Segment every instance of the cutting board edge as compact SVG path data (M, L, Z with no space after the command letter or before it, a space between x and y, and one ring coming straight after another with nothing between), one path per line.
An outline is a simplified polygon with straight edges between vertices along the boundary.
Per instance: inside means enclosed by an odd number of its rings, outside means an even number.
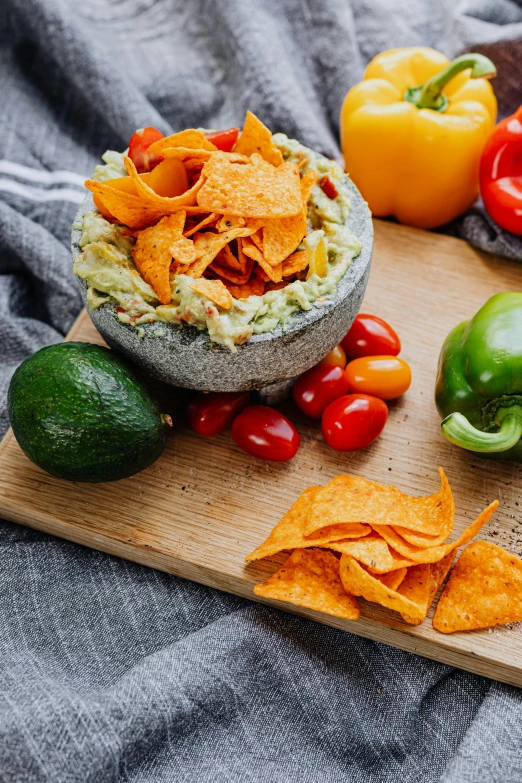
M356 621L345 620L283 602L257 597L252 590L256 580L246 578L242 580L180 558L176 558L148 548L139 547L99 533L93 543L92 531L45 515L27 515L17 505L0 496L0 513L5 519L69 541L114 556L216 589L283 611L380 643L444 664L517 687L522 689L522 669L510 665L483 654L456 650L449 636L441 635L440 642L418 636L413 629L409 632L377 620L363 617Z

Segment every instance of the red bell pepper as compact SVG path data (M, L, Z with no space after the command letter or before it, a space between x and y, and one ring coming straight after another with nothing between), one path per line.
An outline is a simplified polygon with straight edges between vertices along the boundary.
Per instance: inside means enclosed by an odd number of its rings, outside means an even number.
M498 124L487 142L482 155L480 167L480 192L487 212L499 226L515 234L522 235L522 105L515 113Z

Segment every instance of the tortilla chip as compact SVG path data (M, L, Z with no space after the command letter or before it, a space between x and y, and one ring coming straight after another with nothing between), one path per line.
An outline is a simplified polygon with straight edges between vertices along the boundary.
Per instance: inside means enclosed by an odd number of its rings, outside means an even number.
M346 591L353 595L362 596L367 600L409 615L416 619L424 617L424 607L395 591L364 569L360 563L349 555L343 554L340 561L340 576Z
M228 215L230 216L222 215L216 224L216 230L219 232L223 232L233 228L240 228L245 226L245 219L241 216L240 216Z
M263 229L261 228L251 235L250 239L260 251L262 254L263 250Z
M209 211L215 211L225 215L234 215L257 218L270 218L296 215L301 209L301 204L299 172L295 164L287 162L276 168L267 163L258 155L254 154L247 164L231 163L224 153L216 152L207 162L202 170L201 179L204 183L197 193L197 203Z
M384 485L355 476L339 475L323 488L317 498L307 531L310 533L324 526L344 522L364 522L376 527L380 525L389 526L398 525L416 531L434 535L439 535L447 530L451 531L454 517L454 504L451 491L443 470L439 468L442 484L440 490L433 495L421 498L408 496L392 485ZM409 556L396 546L391 544L400 552Z
M224 280L228 281L237 286L245 285L249 281L254 263L253 259L249 259L251 266L243 272L229 269L230 268L221 266L216 259L207 269L207 270L217 275Z
M324 545L333 550L350 556L367 566L370 566L374 572L379 573L389 572L393 570L393 561L387 543L377 534L374 532L359 540L353 541L331 541Z
M414 547L407 543L396 534L393 528L383 525L376 528L381 536L393 547L401 554L417 563L434 563L439 561L452 551L466 544L477 535L481 528L487 523L498 506L498 501L494 501L484 510L472 524L465 529L461 535L456 541L430 548L422 548Z
M236 242L238 254L238 259L233 253L230 244L226 245L220 252L216 258L219 265L238 272L245 272L247 266L253 261L243 255L241 258L240 245L242 239L238 238Z
M194 262L196 258L196 252L194 244L190 239L181 236L173 242L171 246L172 254L173 259L177 262L184 265Z
M194 236L194 243L196 250L196 261L187 269L186 274L195 278L201 277L207 268L212 262L220 251L231 241L241 236L244 237L250 234L252 230L247 227L243 228L236 228L220 234L209 232L197 232Z
M178 248L179 239L183 239L182 232L185 220L185 212L180 211L162 218L156 225L141 231L137 240L131 251L134 262L142 278L153 288L162 304L169 304L172 297L170 282L170 266L173 256L173 247Z
M209 280L201 278L190 284L192 289L217 305L223 309L228 310L232 308L233 304L232 296L220 280Z
M186 206L195 206L197 203L197 195L203 184L203 179L200 177L190 189L178 196L170 197L160 196L148 185L143 180L139 175L133 162L129 157L125 157L124 162L128 173L135 183L138 197L143 204L148 207L154 209L163 210L163 214L167 214L178 211Z
M183 232L185 237L189 237L198 231L200 231L203 227L212 225L220 216L216 213L210 213L197 224L193 227Z
M217 147L207 139L202 131L195 129L186 129L158 140L151 145L147 151L162 158L164 150L178 147L194 149L201 149L209 151L217 151Z
M381 563L381 571L376 571L370 566L368 566L368 570L372 573L376 574L381 573L381 574L386 573L389 571L397 570L405 567L409 568L411 566L415 565L416 563L410 559L404 557L395 550L389 545L389 550L392 560L390 569L383 570ZM313 535L318 535L319 531L318 531Z
M408 569L405 567L383 574L373 574L374 578L390 589L396 591L399 586L405 578Z
M264 226L262 251L268 263L273 266L281 262L293 253L297 248L306 234L307 226L307 204L311 189L317 178L316 172L310 171L300 181L302 201L302 208L296 216L270 220L267 220Z
M95 200L99 199L104 208L118 223L126 225L133 229L144 229L157 223L165 214L164 209L151 208L145 205L139 196L112 188L109 183L104 183L91 180L86 180L85 187L92 192Z
M421 564L407 569L407 574L397 591L401 595L409 599L423 608L423 620L427 613L429 604L430 582L430 564ZM413 617L406 613L401 613L402 618L407 623L416 625L423 621L417 616Z
M428 601L426 609L426 615L429 609L453 562L456 555L456 549L449 553L441 560L435 563L429 564L429 590ZM405 621L410 624L417 625L423 621L419 619L414 619L404 613L402 616Z
M247 562L269 557L285 549L299 549L324 544L341 537L347 538L352 535L357 537L366 535L370 532L368 526L358 525L344 527L341 531L335 528L320 536L305 539L304 532L309 512L313 504L318 487L312 487L305 490L288 511L273 529L267 539L245 558Z
M273 267L266 261L263 255L256 245L252 241L249 237L248 242L243 240L242 247L244 254L254 259L263 270L269 279L274 282L277 283L282 281L282 264Z
M409 530L406 528L396 525L393 529L399 535L408 543L416 547L423 548L427 548L440 545L440 544L445 543L451 533L451 529L449 532L445 530L438 536L432 536Z
M288 277L304 270L308 266L309 260L308 252L305 250L294 253L282 261L282 274L283 278Z
M437 606L433 620L433 626L437 631L445 633L486 628L522 620L522 560L494 544L478 540L466 548L451 573Z
M356 621L360 613L356 599L346 593L339 575L339 561L332 553L319 550L295 550L279 570L265 582L254 587L254 595L270 598L305 607L333 616Z
M231 284L227 285L228 290L229 290L234 298L238 300L249 298L251 296L262 296L265 291L265 285L260 279L252 279L247 283L239 286Z
M234 147L234 151L249 156L255 153L260 154L264 160L276 167L283 163L283 157L281 152L278 147L273 143L271 131L251 112L247 111L244 125Z

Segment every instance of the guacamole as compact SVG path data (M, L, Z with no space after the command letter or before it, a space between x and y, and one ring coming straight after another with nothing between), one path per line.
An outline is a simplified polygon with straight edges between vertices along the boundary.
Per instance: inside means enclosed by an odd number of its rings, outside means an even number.
M249 340L252 335L272 331L280 324L284 327L295 311L309 310L334 294L338 283L345 274L353 258L361 251L361 243L345 225L350 209L349 193L343 179L345 175L338 164L325 158L282 134L275 134L273 140L287 160L298 163L302 173L314 168L321 176L328 175L338 194L334 199L328 198L318 183L314 185L308 203L308 233L298 250L310 249L324 237L328 255L328 272L323 278L314 274L305 280L296 280L281 288L244 299L234 299L232 309L224 310L194 291L190 285L192 278L182 274L171 276L172 302L161 306L153 289L140 276L133 262L131 251L134 241L123 228L106 220L97 212L86 212L81 224L74 226L82 231L80 243L81 252L74 261L73 272L88 283L87 301L91 310L106 304L114 307L120 321L138 328L145 323L157 322L177 324L188 323L200 329L207 329L211 340L235 351L235 346ZM95 167L94 179L105 181L124 175L123 154L108 150L103 157L105 164Z

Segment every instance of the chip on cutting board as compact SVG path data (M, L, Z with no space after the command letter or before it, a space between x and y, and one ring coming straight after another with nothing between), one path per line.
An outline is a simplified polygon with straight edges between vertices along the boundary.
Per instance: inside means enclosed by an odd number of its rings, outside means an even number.
M448 633L485 628L508 623L522 621L522 560L498 546L485 541L477 541L466 547L457 563L451 572L437 606L433 620L433 627L443 633Z
M359 609L356 599L345 591L339 575L339 561L331 552L315 549L310 550L295 550L285 562L281 568L264 582L254 587L254 593L259 596L272 598L312 609L334 616L356 621L359 616Z

